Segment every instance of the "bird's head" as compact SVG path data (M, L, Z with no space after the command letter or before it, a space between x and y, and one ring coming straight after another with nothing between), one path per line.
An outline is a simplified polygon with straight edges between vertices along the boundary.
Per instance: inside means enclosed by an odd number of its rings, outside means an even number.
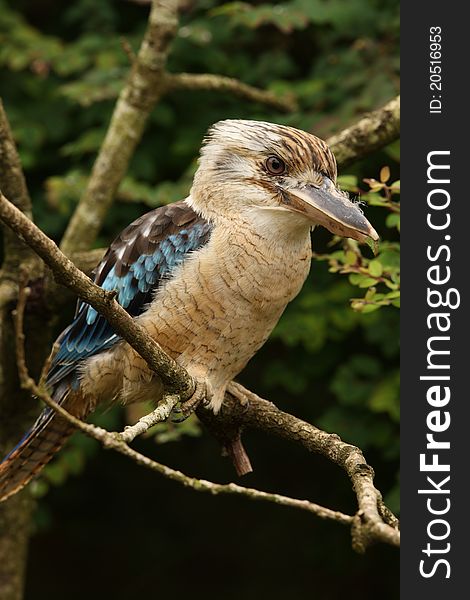
M324 141L306 132L293 128L266 122L246 120L225 120L217 123L209 130L202 147L198 170L195 176L191 194L191 204L208 219L232 219L237 215L242 215L245 220L269 222L270 218L281 215L295 225L306 227L322 225L334 234L364 242L369 237L377 241L378 235L364 216L358 205L350 201L346 194L336 187L337 170L334 155Z

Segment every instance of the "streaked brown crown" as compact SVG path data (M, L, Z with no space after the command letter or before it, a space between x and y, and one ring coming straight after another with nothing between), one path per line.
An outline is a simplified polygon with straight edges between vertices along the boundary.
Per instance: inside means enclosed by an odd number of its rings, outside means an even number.
M218 122L210 129L206 137L202 152L208 144L212 145L217 143L227 148L233 147L240 153L249 153L258 152L263 155L273 153L300 170L309 167L318 172L325 174L334 182L336 181L337 169L335 157L326 143L314 135L292 127L260 121L230 119Z

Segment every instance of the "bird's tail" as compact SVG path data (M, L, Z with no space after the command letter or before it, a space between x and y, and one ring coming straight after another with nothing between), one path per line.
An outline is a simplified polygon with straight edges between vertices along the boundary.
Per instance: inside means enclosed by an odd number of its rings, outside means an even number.
M35 423L18 444L5 458L0 464L0 503L21 490L50 460L57 451L62 447L75 429L64 419L58 415L50 408L46 408L41 414ZM59 386L54 392L53 397L56 402L63 404L69 390L69 386Z

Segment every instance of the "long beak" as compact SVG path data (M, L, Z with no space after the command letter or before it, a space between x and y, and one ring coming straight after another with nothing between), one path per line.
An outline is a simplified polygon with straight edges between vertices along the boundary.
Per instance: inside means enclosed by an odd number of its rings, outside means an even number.
M309 184L296 184L280 187L284 203L287 208L304 215L315 224L322 225L332 233L344 237L349 237L363 244L368 237L375 241L379 239L378 234L362 213L357 204L355 204L339 191L328 177L324 177L323 183L320 187Z

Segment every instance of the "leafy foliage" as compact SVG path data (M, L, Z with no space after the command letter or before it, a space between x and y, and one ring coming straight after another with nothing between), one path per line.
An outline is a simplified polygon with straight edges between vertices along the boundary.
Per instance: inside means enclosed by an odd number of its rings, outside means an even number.
M383 306L400 306L400 246L398 242L386 241L381 243L374 259L364 257L357 243L349 239L342 242L343 249L324 255L316 255L316 259L329 261L330 272L348 274L350 283L361 288L368 288L364 298L352 298L352 309L366 313L373 312ZM387 165L380 170L380 181L373 179L364 179L370 188L370 192L360 196L363 202L371 206L380 206L390 211L385 222L388 228L400 230L400 204L392 198L400 192L400 182L396 181L387 186L391 171ZM355 193L360 193L354 177L346 176L340 180L344 187Z
M106 245L125 226L147 209L185 197L188 193L202 136L209 125L222 118L253 118L281 122L311 131L324 138L390 99L398 90L398 3L394 0L285 0L281 2L223 2L219 0L185 1L179 31L169 58L170 71L220 73L281 94L290 93L298 99L299 111L285 116L228 95L197 91L178 91L164 97L156 107L97 245ZM331 236L320 229L313 234L315 257L312 273L298 298L289 306L270 340L241 375L242 382L289 410L361 447L378 472L380 486L393 510L398 508L398 405L399 207L399 146L394 144L341 173L339 184L363 202L366 214L382 237L376 254L352 241L329 240ZM130 2L80 0L70 3L51 0L0 2L0 48L1 94L14 131L33 198L36 222L58 241L83 190L95 156L106 131L115 98L122 86L145 27L148 5ZM94 443L77 435L35 486L39 497L51 486L66 495L65 479L104 459ZM198 429L193 420L178 426L161 426L152 432L162 453L170 446L177 465L185 461L185 448ZM123 425L123 411L114 409L95 418L107 428L116 429ZM51 527L48 495L40 504L38 527ZM72 306L55 320L58 332L72 316Z

